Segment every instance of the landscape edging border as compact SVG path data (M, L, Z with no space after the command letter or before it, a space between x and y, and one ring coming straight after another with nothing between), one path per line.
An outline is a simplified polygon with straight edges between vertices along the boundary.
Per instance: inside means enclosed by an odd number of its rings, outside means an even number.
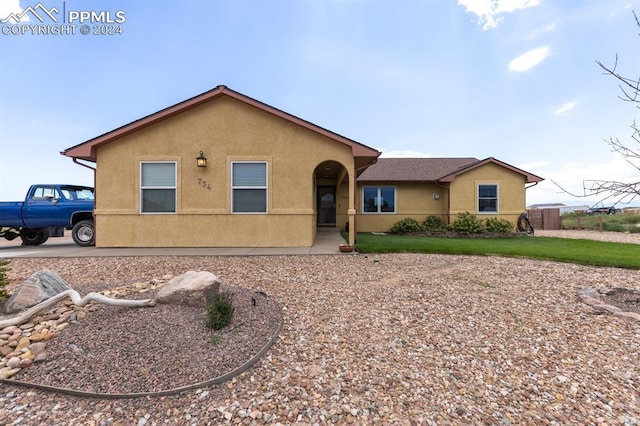
M88 392L74 389L58 387L10 379L0 379L0 383L44 390L75 396L106 399L121 399L147 397L174 396L186 391L221 384L238 376L253 366L273 345L277 339L282 328L283 322L282 316L280 322L274 333L267 343L249 360L237 368L227 373L212 379L172 389L148 392L130 393L106 393Z

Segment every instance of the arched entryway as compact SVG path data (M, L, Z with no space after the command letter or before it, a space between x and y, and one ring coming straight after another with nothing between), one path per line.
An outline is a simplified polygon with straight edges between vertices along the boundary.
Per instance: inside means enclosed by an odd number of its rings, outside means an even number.
M344 228L345 222L347 220L349 185L348 173L344 166L339 162L330 160L321 163L314 169L316 222L318 227L333 227Z

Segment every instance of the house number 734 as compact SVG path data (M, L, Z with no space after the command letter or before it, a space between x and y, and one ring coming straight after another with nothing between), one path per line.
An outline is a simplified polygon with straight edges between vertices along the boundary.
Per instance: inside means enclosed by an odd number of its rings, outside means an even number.
M200 178L198 178L197 181L199 186L208 190L211 190L211 188L210 184L206 181Z

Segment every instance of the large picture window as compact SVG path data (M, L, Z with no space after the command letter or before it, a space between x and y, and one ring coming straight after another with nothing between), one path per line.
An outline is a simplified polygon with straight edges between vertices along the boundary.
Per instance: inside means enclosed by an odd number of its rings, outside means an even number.
M176 162L141 162L141 213L176 213Z
M363 187L363 213L395 213L396 209L395 192L395 187Z
M232 213L267 213L267 162L232 162Z
M478 213L498 213L498 186L495 184L479 184L478 187Z

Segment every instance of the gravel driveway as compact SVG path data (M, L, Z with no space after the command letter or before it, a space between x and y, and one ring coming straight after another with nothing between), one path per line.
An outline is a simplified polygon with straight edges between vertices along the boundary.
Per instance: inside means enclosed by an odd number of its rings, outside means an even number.
M577 301L576 293L582 286L639 288L640 272L523 259L413 254L343 256L193 257L92 258L84 259L12 259L10 277L16 282L45 267L58 273L84 295L87 291L147 281L192 270L207 270L216 274L228 285L266 292L283 308L284 323L278 340L257 365L225 385L186 392L178 396L116 400L83 398L5 385L0 390L0 424L140 425L165 424L343 424L639 424L640 414L640 325L607 315L597 315L592 308ZM160 327L150 339L181 339L181 332ZM173 369L172 364L148 365L157 374ZM183 341L183 351L190 351L189 341ZM94 368L102 368L98 359Z

